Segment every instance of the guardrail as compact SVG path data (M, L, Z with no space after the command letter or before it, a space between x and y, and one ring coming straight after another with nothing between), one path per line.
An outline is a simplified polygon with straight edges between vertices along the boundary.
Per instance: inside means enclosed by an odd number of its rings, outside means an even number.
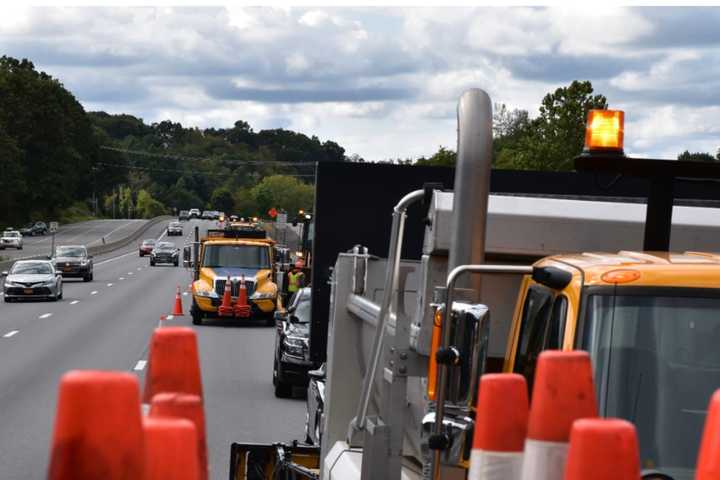
M169 221L176 217L165 215L151 218L137 230L125 237L105 244L97 245L88 248L88 253L93 256L108 253L126 246L142 237L150 228L160 223ZM6 270L10 268L15 261L20 259L0 260L0 270ZM48 257L45 255L34 255L36 256L24 257L23 260L36 259L42 259Z

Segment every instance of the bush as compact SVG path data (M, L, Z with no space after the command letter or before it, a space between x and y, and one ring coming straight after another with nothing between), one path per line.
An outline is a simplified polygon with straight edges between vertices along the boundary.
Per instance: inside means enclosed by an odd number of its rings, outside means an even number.
M83 202L73 202L73 204L65 209L61 209L58 214L57 221L61 224L73 223L90 220L95 218L87 205ZM48 221L54 221L54 219L48 219Z
M167 214L167 208L162 203L155 199L145 190L140 190L137 195L136 210L137 217L146 218L151 218L162 215Z

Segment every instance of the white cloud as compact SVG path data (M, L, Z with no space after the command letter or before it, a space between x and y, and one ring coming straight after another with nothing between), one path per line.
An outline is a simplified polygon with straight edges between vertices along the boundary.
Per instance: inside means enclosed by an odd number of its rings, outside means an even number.
M598 92L606 94L611 104L627 108L626 141L631 149L657 155L701 147L713 151L717 146L720 100L712 95L720 85L720 46L717 41L694 47L647 45L648 40L671 32L678 38L689 35L696 24L686 19L669 29L667 20L639 8L580 9L552 8L228 8L0 8L0 44L7 55L31 58L37 66L62 80L87 108L134 114L151 122L170 118L186 125L226 127L243 118L256 129L284 127L340 142L348 151L370 159L431 155L439 145L455 146L455 106L462 91L473 86L487 89L493 101L528 110L533 117L544 94L575 79L590 79Z

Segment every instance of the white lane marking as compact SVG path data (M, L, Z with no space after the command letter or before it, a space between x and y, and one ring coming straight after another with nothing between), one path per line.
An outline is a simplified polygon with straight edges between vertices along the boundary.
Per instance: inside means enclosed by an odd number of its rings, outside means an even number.
M20 331L17 330L12 330L14 331L10 331L3 335L4 338L9 338L15 335Z
M90 295L95 295L99 292L95 290L91 292Z
M113 283L107 283L107 287L112 287L113 285Z
M122 255L98 262L94 264L96 266L111 262L131 255L135 255L137 253L133 251Z
M188 294L188 292L183 292L182 294L183 296L187 296Z
M175 317L172 315L167 315L166 318L166 320L171 320Z
M37 318L42 319L48 318L53 315L52 314L52 313L46 313L41 315Z
M139 360L136 364L134 368L135 371L142 371L145 367L147 363L147 361L143 360Z
M134 274L133 272L128 272L126 273L130 276Z
M126 278L123 277L119 277L119 280L122 281Z
M70 301L70 305L74 305L80 302L78 301L80 300L75 300L71 302Z
M142 268L143 267L137 267L137 271L140 271Z

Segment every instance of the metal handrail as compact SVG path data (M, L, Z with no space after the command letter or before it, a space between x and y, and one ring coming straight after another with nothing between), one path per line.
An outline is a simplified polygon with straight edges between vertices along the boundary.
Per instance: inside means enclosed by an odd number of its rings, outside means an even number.
M530 274L534 271L532 266L499 265L462 265L453 269L448 276L446 284L446 300L442 315L442 321L440 325L441 344L439 348L444 349L449 347L451 332L448 324L454 300L454 291L456 282L460 275L467 273L479 274L485 273L520 274ZM445 406L445 400L447 385L448 370L445 364L439 363L436 396L436 411L433 435L437 437L444 436L442 429ZM435 449L433 458L432 480L439 480L441 449Z

